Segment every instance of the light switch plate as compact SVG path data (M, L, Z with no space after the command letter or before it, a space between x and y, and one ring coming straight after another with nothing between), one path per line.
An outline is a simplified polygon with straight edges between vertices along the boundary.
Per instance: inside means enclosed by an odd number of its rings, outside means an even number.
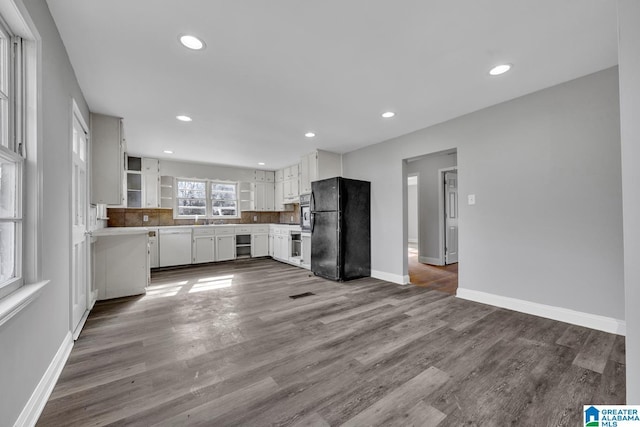
M148 215L143 215L143 222L148 222L149 218L148 220Z
M475 199L475 195L474 194L470 194L469 196L468 194L468 205L475 205L476 201Z
M254 215L253 217L253 221L256 222L257 222L257 215Z

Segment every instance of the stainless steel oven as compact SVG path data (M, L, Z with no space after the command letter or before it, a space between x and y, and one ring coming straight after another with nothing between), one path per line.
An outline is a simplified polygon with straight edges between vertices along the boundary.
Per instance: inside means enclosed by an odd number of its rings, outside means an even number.
M300 223L302 231L311 231L311 208L310 206L311 194L304 194L300 196Z

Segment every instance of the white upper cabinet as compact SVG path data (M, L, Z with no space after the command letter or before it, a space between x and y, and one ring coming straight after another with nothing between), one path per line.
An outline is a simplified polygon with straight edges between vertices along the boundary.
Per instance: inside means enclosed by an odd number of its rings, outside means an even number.
M296 202L299 197L299 181L300 177L299 174L300 168L299 164L296 164L275 172L276 188L275 190L276 194L276 205ZM282 182L282 199L277 198L279 190L277 184ZM280 176L282 176L282 180L280 180Z
M123 126L121 118L91 113L91 119L92 185L91 202L95 204L124 205L123 189L124 169L124 154L126 150L126 144L124 136Z
M300 168L300 194L306 194L311 192L311 182L334 177L342 176L342 158L340 154L333 153L321 150L317 150L309 154L301 157Z
M160 185L159 162L157 159L143 158L142 161L143 195L143 207L148 208L159 208L160 190Z

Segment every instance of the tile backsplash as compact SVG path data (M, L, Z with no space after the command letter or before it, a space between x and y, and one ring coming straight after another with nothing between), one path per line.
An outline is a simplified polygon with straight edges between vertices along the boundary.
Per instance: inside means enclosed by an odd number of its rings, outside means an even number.
M154 226L191 225L195 223L194 219L173 219L173 209L161 208L154 209L136 208L107 208L108 224L109 227L131 227ZM280 212L241 212L241 219L223 219L225 224L273 223L299 223L300 219L300 212L299 205L295 205L294 211ZM202 224L203 220L199 219L197 224ZM142 221L146 215L148 221ZM210 223L215 220L209 220Z

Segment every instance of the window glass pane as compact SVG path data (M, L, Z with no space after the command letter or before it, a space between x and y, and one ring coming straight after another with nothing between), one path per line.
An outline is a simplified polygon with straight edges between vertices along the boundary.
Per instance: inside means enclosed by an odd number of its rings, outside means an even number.
M178 215L191 215L206 216L207 212L206 187L207 185L206 181L197 181L177 180L177 195Z
M17 180L16 174L17 170L16 165L8 160L0 158L0 217L9 218L16 216L16 178Z
M237 216L238 212L237 205L237 184L231 183L211 182L212 216Z
M0 283L4 282L15 277L15 234L16 224L12 222L0 222Z
M3 147L8 147L9 140L8 121L8 101L2 97L0 93L0 145L5 146Z

